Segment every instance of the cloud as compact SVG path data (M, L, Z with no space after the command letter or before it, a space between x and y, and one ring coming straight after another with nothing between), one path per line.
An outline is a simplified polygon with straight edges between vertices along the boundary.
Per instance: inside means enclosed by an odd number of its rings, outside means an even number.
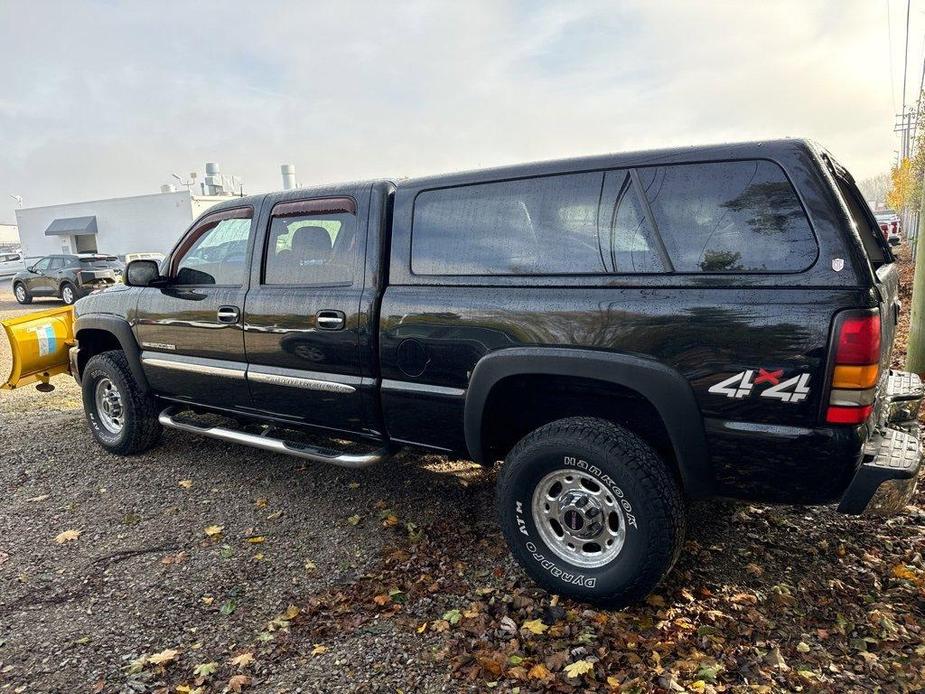
M21 193L29 206L156 191L175 172L183 175L209 161L220 161L224 172L243 176L249 191L279 188L278 164L295 162L302 182L410 175L570 155L788 135L820 139L860 178L886 169L892 157L893 139L885 6L858 0L851 2L710 3L656 2L558 4L476 2L342 3L326 5L303 3L4 3L0 13L0 149L0 193ZM14 217L5 201L0 204L0 220Z

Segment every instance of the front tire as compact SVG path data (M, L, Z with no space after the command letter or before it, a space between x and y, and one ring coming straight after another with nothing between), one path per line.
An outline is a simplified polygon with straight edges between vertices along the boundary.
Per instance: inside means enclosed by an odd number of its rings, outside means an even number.
M633 433L606 420L578 417L555 421L527 435L510 452L498 476L497 497L501 527L514 556L534 580L549 591L583 601L621 608L648 595L668 573L680 552L685 530L686 519L682 491L667 465L650 446Z
M92 357L84 369L81 380L84 409L94 438L105 449L118 455L130 455L144 452L156 444L163 429L157 418L157 408L154 398L149 394L143 392L131 373L126 356L123 351L109 351Z
M14 294L18 303L24 305L32 303L32 297L28 290L23 283L17 282L14 286Z
M66 305L73 305L77 299L77 291L74 285L69 282L64 282L61 287L60 294L61 298Z

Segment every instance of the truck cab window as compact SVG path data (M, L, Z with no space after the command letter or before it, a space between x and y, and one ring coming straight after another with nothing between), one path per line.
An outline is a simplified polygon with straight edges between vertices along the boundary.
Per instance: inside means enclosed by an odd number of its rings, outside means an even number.
M288 216L273 216L267 238L264 285L331 285L350 284L353 279L353 269L356 247L356 216L348 212L334 213L304 213Z
M246 274L245 262L252 219L248 218L223 219L211 225L207 223L204 231L198 230L199 234L177 263L176 280L179 285L242 285Z

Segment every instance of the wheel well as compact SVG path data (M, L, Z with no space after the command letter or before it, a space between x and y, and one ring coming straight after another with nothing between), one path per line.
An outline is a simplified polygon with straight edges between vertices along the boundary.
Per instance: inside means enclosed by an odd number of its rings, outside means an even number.
M518 375L504 378L491 389L482 414L482 442L487 460L502 459L516 443L527 434L545 424L565 417L590 416L606 419L629 429L645 440L669 463L676 476L680 479L676 457L667 429L658 411L651 402L635 390L604 381L569 376L531 375Z
M118 339L113 333L99 329L88 328L80 331L76 336L80 347L78 354L78 372L82 374L85 366L90 358L103 352L114 350L122 350L122 346Z

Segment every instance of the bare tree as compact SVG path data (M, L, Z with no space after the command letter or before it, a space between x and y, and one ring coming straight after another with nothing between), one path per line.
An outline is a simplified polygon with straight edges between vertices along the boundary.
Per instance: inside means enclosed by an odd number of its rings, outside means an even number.
M889 173L885 172L858 182L858 186L867 201L873 205L878 203L883 204L892 186L891 178Z

